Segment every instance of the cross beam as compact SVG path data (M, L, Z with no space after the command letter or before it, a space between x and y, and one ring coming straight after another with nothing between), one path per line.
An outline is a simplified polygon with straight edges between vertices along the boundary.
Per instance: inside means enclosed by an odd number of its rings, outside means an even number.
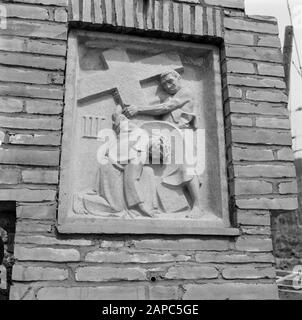
M164 71L168 69L172 69L180 71L184 69L179 55L175 54L161 54L146 58L139 61L131 62L126 51L122 49L116 48L103 51L103 57L108 68L107 70L95 71L79 80L78 100L86 99L92 96L116 89L119 94L123 104L145 105L146 103L144 95L141 89L140 82L154 77L159 75Z

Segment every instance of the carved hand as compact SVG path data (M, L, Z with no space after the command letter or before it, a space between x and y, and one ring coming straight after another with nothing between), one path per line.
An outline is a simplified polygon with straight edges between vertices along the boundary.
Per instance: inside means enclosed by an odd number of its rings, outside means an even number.
M123 115L124 114L129 118L130 116L130 118L135 116L136 115L137 115L139 110L137 106L131 105L130 106L126 106L123 111Z

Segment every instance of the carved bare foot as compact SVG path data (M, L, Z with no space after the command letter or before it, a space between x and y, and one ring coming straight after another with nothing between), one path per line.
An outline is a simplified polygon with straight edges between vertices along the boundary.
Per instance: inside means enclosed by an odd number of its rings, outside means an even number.
M150 217L150 218L154 217L154 213L150 210L146 208L144 204L139 204L138 207L140 212L143 216Z
M197 206L194 206L188 215L189 218L196 219L200 219L203 215L204 217L205 213L202 209Z

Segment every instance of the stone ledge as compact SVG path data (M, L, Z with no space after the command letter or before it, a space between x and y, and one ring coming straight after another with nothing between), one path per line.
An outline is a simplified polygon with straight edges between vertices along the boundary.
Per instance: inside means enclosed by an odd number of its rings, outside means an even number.
M223 220L219 223L208 222L201 220L193 220L189 221L183 220L149 220L145 219L137 220L123 220L122 219L122 224L117 225L117 221L121 221L113 218L109 219L81 218L77 218L77 220L68 219L62 223L58 223L57 228L59 233L66 234L136 234L158 234L181 235L208 235L231 236L239 236L240 234L239 229L227 227L223 226Z

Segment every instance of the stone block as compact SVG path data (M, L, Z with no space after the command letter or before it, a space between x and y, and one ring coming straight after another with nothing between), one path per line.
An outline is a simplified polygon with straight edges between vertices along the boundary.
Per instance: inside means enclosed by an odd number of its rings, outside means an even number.
M268 88L285 89L285 83L283 80L271 78L272 79L264 78L243 76L242 76L227 75L227 83L230 85L240 85L248 87L259 87Z
M38 261L61 262L75 262L80 261L80 255L78 251L74 249L58 249L43 247L24 247L20 245L15 245L15 258L20 261Z
M193 239L171 240L152 239L148 240L140 240L134 241L134 246L139 249L144 249L163 250L168 251L166 250L179 251L191 251L189 250L197 251L210 250L219 251L223 251L228 250L229 244L227 240L203 240Z
M247 90L246 97L249 100L259 101L272 102L280 103L281 102L287 102L287 97L285 93L281 91L277 90L273 91L274 90L267 91L269 90L262 90L258 89L260 90Z
M272 279L276 277L275 269L273 268L265 268L245 267L230 267L223 269L222 274L222 275L224 279L231 279L233 280L236 279Z
M269 211L261 210L256 211L252 210L237 210L237 220L239 224L244 225L249 225L260 226L258 225L265 226L270 226L270 215Z
M274 64L262 63L258 63L257 65L258 73L261 75L275 76L280 77L284 77L284 69L283 65Z
M75 273L75 277L77 281L87 281L91 282L104 281L132 281L147 280L146 274L146 270L136 267L131 268L125 267L121 268L113 267L78 267Z
M61 142L61 133L57 132L59 133L38 134L9 134L9 142L10 144L19 145L30 145L51 146L60 146Z
M209 253L203 252L205 253L196 254L196 262L205 263L226 263L239 264L262 263L274 263L274 256L270 253L259 253L253 254L249 253L235 254L225 254Z
M263 177L280 178L284 178L295 177L296 175L295 168L293 164L288 166L286 165L270 165L272 164L266 165L262 164L260 165L256 164L254 165L249 165L243 166L235 165L234 168L234 172L236 177Z
M278 28L277 24L269 23L265 23L257 21L253 21L245 20L237 18L230 18L228 17L224 19L224 24L225 28L229 29L246 31L262 33L274 34L277 35L278 33Z
M229 8L244 9L244 0L205 0L205 4L209 5L218 6Z
M298 207L298 201L296 197L291 197L293 198L276 198L272 199L268 198L243 199L237 199L236 201L236 205L241 209L261 209L268 210L266 209L273 210L291 210L289 211L296 210Z
M26 100L25 103L26 112L32 114L45 114L52 115L61 114L63 109L63 105L61 101L49 100L44 100L35 99L33 100Z
M48 224L43 223L39 223L37 220L33 222L33 221L27 222L29 221L21 220L19 221L17 221L16 228L16 233L50 233L52 230L52 225L48 223Z
M279 185L279 190L280 194L294 194L298 193L298 189L296 180L291 182L287 182L281 183Z
M65 66L65 60L63 57L39 56L27 53L25 54L21 53L5 52L0 52L0 63L4 65L25 67L45 69L52 70L63 70L64 72ZM47 80L47 75L46 78Z
M258 43L257 41L258 46L270 47L281 48L281 45L279 37L277 36L259 35L258 38Z
M254 45L254 35L249 33L237 32L226 30L225 35L225 42L228 44L234 44L251 46Z
M290 120L288 119L273 118L269 117L264 118L260 117L257 117L256 120L256 125L257 127L268 128L286 129L290 130Z
M248 129L250 128L238 129L237 128L232 130L232 136L233 142L245 143L257 145L280 145L291 146L292 142L291 135L287 132L270 129Z
M226 113L230 112L248 114L253 114L274 115L280 115L285 116L283 115L289 116L288 111L286 107L282 105L277 105L275 106L271 104L267 103L252 103L236 101L231 101L226 104Z
M272 150L262 149L249 148L239 147L234 147L231 149L232 159L235 161L255 161L259 162L266 161L272 161L274 160L274 156Z
M273 193L273 188L272 183L267 182L263 181L249 180L241 180L235 179L235 183L234 181L235 187L234 194L237 195L242 195L247 194L245 195L254 194L269 194Z
M88 246L92 245L92 241L91 240L79 239L70 239L66 240L62 239L58 239L54 237L41 235L16 235L15 241L16 243L25 244L46 245L50 245L50 246L54 245L69 246Z
M37 292L37 296L38 300L103 300L142 300L146 299L144 286L122 286L119 285L115 286L91 287L46 287L42 288Z
M92 251L87 254L85 260L89 262L106 263L160 263L180 261L188 261L190 258L190 256L184 255L161 254L143 253L116 252L101 251Z
M152 300L178 300L178 287L176 286L151 286L153 287L149 287L149 299Z
M46 166L59 166L59 150L42 150L16 149L2 149L0 155L0 163L7 164L33 165Z
M15 265L13 268L12 279L15 281L48 281L55 280L62 281L67 279L68 277L68 270L59 268L43 267L25 266L19 265Z
M278 160L285 161L294 161L294 153L292 148L283 148L277 151L277 156Z
M272 245L272 240L270 239L263 239L250 236L251 237L240 237L236 242L236 248L238 251L257 252L264 252L271 251L273 250Z
M20 183L20 169L14 169L4 168L0 168L0 184L16 184Z
M23 188L24 189L21 188L17 189L0 189L0 198L4 201L27 201L31 202L50 201L54 201L56 198L56 190L34 190Z
M213 283L209 284L188 284L184 286L185 292L183 299L186 300L265 300L278 299L278 289L276 284L261 284L233 283Z
M41 205L30 205L26 204L28 205L18 205L17 208L17 218L26 219L32 219L36 220L45 219L54 219L56 214L56 206L55 204L47 205L39 204Z
M56 170L43 170L38 169L34 170L22 170L22 179L24 183L28 183L47 184L57 184L58 182L58 176L59 172Z
M6 6L7 17L12 17L25 19L44 20L48 20L49 18L49 14L47 9L42 7L27 5L23 5L19 3L18 4L14 4L10 3L11 4L6 4L5 8Z
M22 100L8 97L1 97L0 100L0 112L11 113L15 113L22 112L23 110L23 105Z
M167 279L213 279L218 278L218 274L219 274L216 268L212 267L202 266L190 265L188 264L184 266L174 266L168 269L168 272L163 276Z

